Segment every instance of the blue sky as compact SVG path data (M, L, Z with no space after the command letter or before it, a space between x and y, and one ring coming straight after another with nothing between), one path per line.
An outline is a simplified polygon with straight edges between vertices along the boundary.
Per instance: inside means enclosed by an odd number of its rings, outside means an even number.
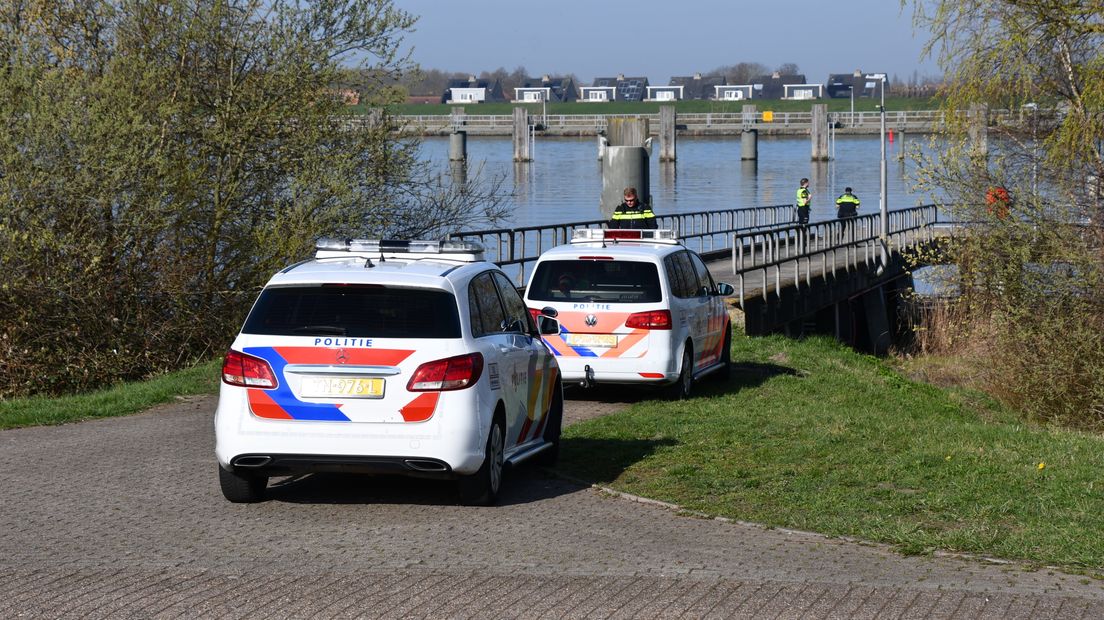
M920 60L920 53L928 33L913 31L911 7L902 11L897 0L680 0L555 0L547 2L492 0L394 0L395 6L421 17L414 33L406 35L405 46L414 50L413 59L425 68L474 73L524 66L530 75L574 73L586 84L595 77L617 75L646 76L654 84L666 84L671 76L683 76L741 62L759 62L772 68L787 62L796 63L811 82L825 82L828 74L853 71L884 72L907 81L916 70L920 76L941 74L933 59Z

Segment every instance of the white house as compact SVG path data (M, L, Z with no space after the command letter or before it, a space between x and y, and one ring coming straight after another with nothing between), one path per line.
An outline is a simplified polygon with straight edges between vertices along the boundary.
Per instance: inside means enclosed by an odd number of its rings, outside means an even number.
M718 85L713 87L715 91L714 100L731 101L747 100L752 98L753 89L753 85Z
M546 102L551 100L551 87L516 87L514 100L522 102Z
M675 101L684 99L684 86L680 85L670 85L666 86L647 86L647 92L646 101Z
M819 84L783 84L783 99L805 100L818 99L823 97L823 85Z
M616 100L616 86L584 86L580 88L580 101L589 102L604 102Z

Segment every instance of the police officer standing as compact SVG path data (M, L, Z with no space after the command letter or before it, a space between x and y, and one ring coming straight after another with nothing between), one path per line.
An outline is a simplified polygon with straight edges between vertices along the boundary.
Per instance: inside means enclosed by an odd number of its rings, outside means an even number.
M650 206L642 204L634 187L626 187L623 193L623 202L617 206L608 224L608 229L657 229L655 216Z
M860 204L859 200L852 192L852 187L846 187L844 193L836 200L837 212L837 218L843 222L842 228L844 237L847 238L851 228L851 220L857 217L857 210Z
M796 194L796 201L798 222L802 227L807 226L810 215L810 210L811 194L808 188L809 182L809 178L802 178Z

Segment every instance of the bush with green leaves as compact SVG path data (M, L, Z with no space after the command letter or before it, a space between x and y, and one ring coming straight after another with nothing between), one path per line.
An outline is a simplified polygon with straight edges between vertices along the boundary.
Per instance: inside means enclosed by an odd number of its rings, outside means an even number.
M400 52L402 36L416 20L386 0L321 0L304 4L293 0L24 0L0 5L0 205L0 395L70 392L151 374L221 353L265 279L276 269L310 254L316 237L373 235L438 236L452 227L492 222L502 214L494 183L451 187L416 160L417 143L394 139L394 122L382 110L395 103L394 76L411 68ZM363 100L378 106L358 118L349 118L332 86L347 83L354 74Z
M940 137L936 156L920 157L919 181L945 200L953 218L967 223L953 244L951 257L959 266L962 296L951 314L958 319L944 328L960 333L949 339L975 358L990 391L1038 420L1083 428L1104 429L1104 233L1104 9L1100 4L1065 0L1026 2L1019 0L941 0L935 3L915 2L917 22L933 34L928 50L939 50L941 65L947 70L946 107L953 111L971 110L972 119L961 115L949 136ZM985 114L988 107L1010 110L1008 120L996 123Z

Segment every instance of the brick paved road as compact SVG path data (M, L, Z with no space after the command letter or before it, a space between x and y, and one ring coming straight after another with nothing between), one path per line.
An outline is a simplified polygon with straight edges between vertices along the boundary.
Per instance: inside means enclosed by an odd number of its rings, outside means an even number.
M214 399L201 397L133 416L63 426L0 431L0 618L27 617L677 617L983 617L987 618L1104 617L1104 588L1079 577L948 558L905 558L883 548L679 515L663 508L612 497L525 467L512 473L500 507L467 508L454 505L451 485L424 481L318 476L286 481L272 491L273 500L257 505L232 505L223 500L217 487L211 424ZM618 402L569 401L568 420L618 411Z

